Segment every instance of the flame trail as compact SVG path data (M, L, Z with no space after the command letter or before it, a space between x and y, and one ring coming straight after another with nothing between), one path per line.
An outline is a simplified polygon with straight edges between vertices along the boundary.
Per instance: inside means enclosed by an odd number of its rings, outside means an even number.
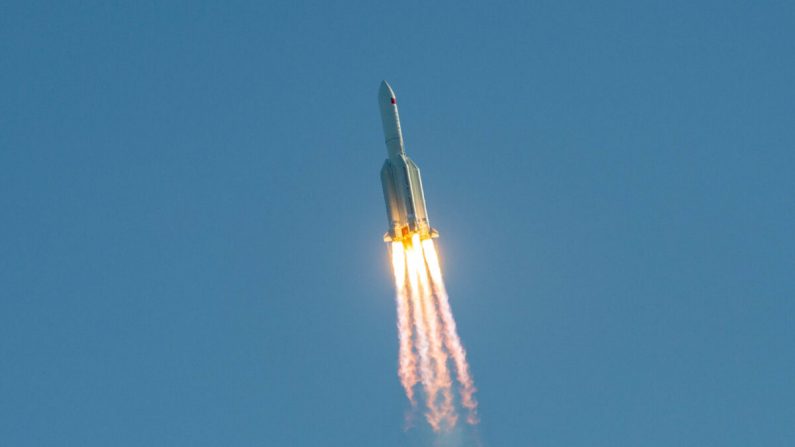
M462 404L468 411L467 423L474 424L478 423L477 410L477 403L474 398L475 388L473 379L470 374L465 351L456 330L456 324L452 314L447 293L445 288L440 265L433 241L429 239L422 242L425 256L439 307L441 318L445 331L445 343L452 357L456 367L457 377L461 387L460 391Z
M413 388L418 380L416 374L416 362L412 349L412 334L409 304L409 298L406 289L405 251L401 243L396 242L391 244L392 252L392 261L396 287L396 299L398 319L399 347L399 368L398 373L403 387L413 408L416 404Z
M435 431L439 431L441 417L435 405L437 391L434 385L434 372L431 367L430 348L426 318L422 304L423 298L419 287L420 273L422 258L421 253L418 253L415 247L411 246L406 249L406 258L408 269L409 286L412 306L412 313L417 339L417 349L419 356L419 366L421 383L426 394L426 403L427 409L426 418Z
M466 358L466 354L457 332L434 243L431 239L420 241L419 234L413 234L410 242L392 242L391 247L393 269L395 277L399 346L399 361L398 376L413 409L416 405L415 385L421 382L426 408L425 416L434 431L451 430L455 427L458 417L454 400L451 373L447 359L452 358L459 387L460 404L468 410L467 423L477 424L477 403L474 397L475 389Z
M431 357L433 359L435 379L433 385L433 393L436 397L440 392L442 401L436 408L437 415L446 421L447 427L451 428L455 426L457 419L453 403L452 382L447 364L448 357L443 348L443 335L439 325L439 318L433 298L433 294L429 282L428 269L421 254L421 247L419 236L415 234L412 240L412 246L416 247L416 253L420 265L418 271L423 310L429 337Z

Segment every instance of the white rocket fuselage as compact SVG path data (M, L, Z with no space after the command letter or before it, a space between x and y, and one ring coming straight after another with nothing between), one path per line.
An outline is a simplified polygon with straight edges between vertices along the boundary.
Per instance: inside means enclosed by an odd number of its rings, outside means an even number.
M386 207L389 229L384 237L384 241L405 241L410 239L413 233L418 233L421 239L435 237L439 234L430 227L421 180L419 168L405 153L397 105L396 97L389 84L383 81L379 90L379 103L388 157L381 170L381 179Z

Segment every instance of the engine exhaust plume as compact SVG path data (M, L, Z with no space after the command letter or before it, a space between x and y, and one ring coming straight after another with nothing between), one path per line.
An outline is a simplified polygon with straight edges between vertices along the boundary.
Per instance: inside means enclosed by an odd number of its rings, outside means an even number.
M477 403L473 396L476 390L469 370L469 366L466 359L466 353L457 332L456 325L449 303L435 246L432 240L424 240L423 249L434 287L434 293L438 301L441 317L445 330L445 343L453 358L456 367L457 377L461 387L461 395L462 405L469 411L467 422L474 424L478 423L477 410Z
M401 383L412 406L416 405L413 388L417 382L416 369L416 361L412 352L412 339L411 320L406 283L405 252L401 243L392 243L392 263L396 286L397 324L399 339L399 366L398 373Z
M430 238L421 242L419 234L414 233L405 240L391 242L392 262L396 288L397 320L399 346L398 363L398 375L412 409L416 408L418 396L415 391L415 385L420 384L425 405L425 419L435 432L453 430L458 421L451 368L455 368L455 376L459 384L459 403L467 412L467 423L477 424L477 404L474 398L475 388L467 363L465 350L457 333L434 244Z

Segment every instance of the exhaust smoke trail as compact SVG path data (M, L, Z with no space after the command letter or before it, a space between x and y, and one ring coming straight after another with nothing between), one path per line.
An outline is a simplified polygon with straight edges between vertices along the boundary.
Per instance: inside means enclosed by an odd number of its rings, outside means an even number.
M461 396L462 404L468 411L467 423L474 424L478 423L477 411L477 403L474 398L475 388L473 379L470 374L465 351L458 335L455 321L453 317L444 283L440 266L433 241L426 239L423 243L423 249L434 287L434 292L437 298L445 331L445 344L453 357L456 367L457 377L461 387Z
M434 372L431 366L430 348L427 317L423 304L425 298L421 293L419 285L420 277L421 259L414 247L410 246L407 250L407 260L412 308L417 339L417 349L419 356L421 382L426 395L426 405L428 409L425 417L436 432L440 429L440 411L435 404L437 393L435 382Z
M443 334L439 326L439 318L433 298L427 267L421 253L419 236L415 234L412 239L412 245L418 247L416 256L420 258L418 271L420 276L420 285L423 309L428 329L431 353L435 368L434 393L441 393L441 401L438 416L446 421L448 427L455 426L457 419L454 407L452 389L452 382L447 363L448 356L443 349Z
M426 409L426 419L434 431L448 431L455 427L458 418L452 384L451 369L447 359L452 359L459 385L459 398L461 406L468 410L467 422L475 425L478 421L476 412L477 404L474 398L475 387L470 373L465 351L458 335L443 280L441 269L433 242L429 239L421 242L419 235L413 234L410 240L391 243L393 269L397 292L397 321L399 344L398 374L407 397L414 409L416 405L415 384L421 383ZM419 370L419 379L417 375L417 365Z
M398 320L397 324L399 335L399 375L401 383L412 406L416 405L413 388L417 382L416 369L416 362L412 353L412 344L411 319L406 284L405 253L401 243L392 243L392 262L396 288L396 299Z

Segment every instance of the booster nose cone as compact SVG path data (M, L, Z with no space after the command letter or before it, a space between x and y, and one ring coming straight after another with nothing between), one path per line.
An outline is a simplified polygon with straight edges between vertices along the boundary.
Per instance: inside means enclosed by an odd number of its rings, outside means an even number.
M381 114L384 134L388 152L390 157L404 152L402 133L400 125L395 93L386 81L382 81L379 90L379 106Z

